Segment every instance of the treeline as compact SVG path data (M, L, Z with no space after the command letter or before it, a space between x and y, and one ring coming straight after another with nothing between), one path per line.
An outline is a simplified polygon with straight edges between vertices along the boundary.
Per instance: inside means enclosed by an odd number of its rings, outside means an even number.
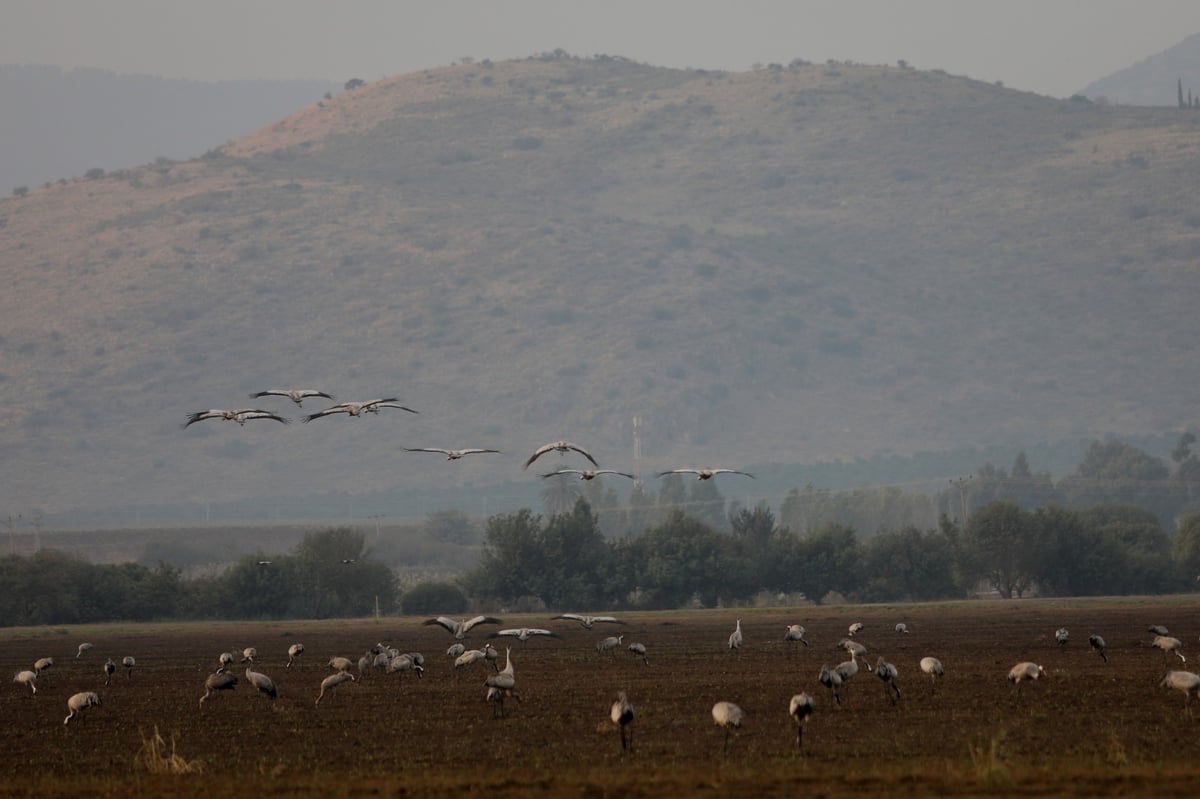
M1078 511L1054 506L1027 510L1010 501L994 501L972 513L964 526L944 515L935 528L906 527L861 540L853 527L829 521L801 535L780 524L766 505L735 510L720 529L679 509L638 535L606 539L588 502L581 498L570 512L544 518L527 509L488 518L481 561L456 586L432 583L416 586L401 599L396 573L370 558L361 532L343 528L311 533L287 556L250 555L215 575L186 578L174 565L96 564L53 550L0 559L0 625L43 625L123 620L328 618L387 613L461 613L471 606L520 610L649 609L748 603L766 594L770 601L912 601L964 597L985 585L1003 596L1149 594L1195 589L1200 567L1200 514L1187 515L1172 535L1164 531L1153 513L1131 505L1106 505Z
M1099 505L1124 504L1141 507L1169 525L1187 513L1200 511L1200 459L1191 451L1197 437L1190 432L1182 435L1167 461L1121 441L1092 442L1074 471L1056 481L1049 472L1032 469L1023 451L1017 454L1009 468L986 463L972 473L943 482L941 490L932 492L923 481L909 490L893 485L872 485L842 491L809 486L789 489L778 508L780 523L801 536L833 523L854 528L863 540L882 530L937 528L941 515L960 520L994 500L1009 500L1025 510L1054 506L1082 510ZM584 482L573 479L547 480L541 495L547 517L570 512L578 498L586 499L598 516L601 528L608 537L627 537L661 525L678 509L719 529L740 506L725 501L715 480L685 480L674 474L657 482L656 491L635 483L626 502L599 480Z
M457 613L474 607L537 610L659 608L767 601L897 601L954 598L991 588L1003 596L1144 594L1196 590L1200 566L1200 460L1190 451L1196 437L1188 432L1170 455L1175 467L1121 442L1093 443L1075 473L1057 482L1031 470L1022 453L1007 470L986 464L974 475L954 481L937 497L883 486L836 493L809 488L789 492L777 517L765 503L751 509L725 501L711 481L662 480L656 496L636 485L629 503L622 505L611 488L562 480L547 481L543 494L545 517L528 509L487 518L481 558L458 582L420 585L401 598L396 572L367 553L364 534L345 527L308 534L290 555L249 555L217 574L186 578L176 565L96 564L52 550L0 559L0 625L64 624L115 620L314 618L360 616L376 612ZM478 534L464 513L448 510L429 515L427 534L441 545L472 550Z
M116 620L142 621L167 620L314 618L363 616L374 612L377 604L384 613L396 610L400 590L393 570L367 557L363 533L341 528L308 534L290 555L248 555L216 575L185 578L177 567L162 562L151 568L137 563L95 564L56 550L42 550L28 557L12 556L0 558L0 626L83 623Z
M1006 597L1021 597L1035 590L1042 595L1096 595L1159 593L1192 589L1200 566L1200 515L1188 516L1172 540L1151 512L1129 505L1106 505L1080 511L1054 507L1026 510L1009 501L995 501L976 511L963 526L943 514L936 528L883 531L862 542L853 528L830 521L801 535L778 525L770 508L738 509L730 518L727 532L678 511L639 535L606 540L588 503L581 499L570 513L551 516L547 522L527 510L488 519L481 564L463 579L463 587L474 600L530 609L546 608L645 609L744 603L761 594L789 597L802 593L808 600L890 601L931 600L966 596L982 583Z

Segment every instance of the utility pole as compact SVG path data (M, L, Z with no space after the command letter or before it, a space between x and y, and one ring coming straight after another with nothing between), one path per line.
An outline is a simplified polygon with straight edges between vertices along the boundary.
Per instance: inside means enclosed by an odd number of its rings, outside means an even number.
M962 518L962 524L965 526L968 520L968 511L965 490L966 485L973 479L971 474L966 477L961 477L948 481L952 484L957 486L960 497L960 502Z
M640 416L633 416L633 470L635 485L641 486L641 477L640 473L641 463L641 421Z

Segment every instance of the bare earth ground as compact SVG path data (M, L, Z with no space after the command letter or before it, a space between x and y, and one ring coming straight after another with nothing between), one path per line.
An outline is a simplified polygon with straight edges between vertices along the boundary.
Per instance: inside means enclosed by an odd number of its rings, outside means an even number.
M510 700L501 719L484 700L483 666L455 670L445 652L453 637L416 619L104 626L0 630L0 656L10 675L47 655L57 662L39 681L39 695L11 682L0 691L0 796L463 796L788 796L939 795L1196 796L1200 791L1200 707L1189 720L1181 694L1156 687L1164 671L1182 664L1149 647L1148 624L1164 624L1183 641L1189 669L1200 666L1200 597L1060 600L625 614L626 626L588 629L542 616L504 616L507 626L549 626L563 636L511 644L521 704ZM852 680L840 709L816 679L820 666L846 659L835 645L855 620L867 625L857 639L898 666L903 698L893 707L880 680L865 670ZM315 697L330 655L358 656L378 641L426 655L425 678L374 673L340 687L315 708ZM216 669L219 652L258 647L258 669L276 679L281 695L274 703L242 683L198 708L206 674ZM152 776L134 758L155 727L188 761L199 761L201 773ZM633 752L623 755L606 711L620 689L637 707ZM816 696L817 710L798 755L786 704L801 689ZM719 699L742 705L747 720L722 756L722 732L711 723L710 708ZM1021 660L1039 661L1050 675L1016 695L1004 675ZM608 634L647 644L650 666L621 649L616 657L598 656L593 645ZM64 728L67 697L79 690L96 690L104 702ZM916 664L925 654L940 657L948 673L936 692ZM131 679L120 670L104 689L101 663L127 655L138 658ZM805 624L811 647L789 646L781 639L786 623ZM1111 663L1105 664L1086 642L1091 632L1107 638ZM307 647L298 666L285 670L286 647L297 640ZM726 641L740 616L746 644L731 656ZM1056 645L1053 631L1063 625L1072 631L1069 645ZM467 644L481 644L494 627L472 629ZM96 646L81 659L73 656L84 639ZM909 625L909 636L893 632L900 620Z

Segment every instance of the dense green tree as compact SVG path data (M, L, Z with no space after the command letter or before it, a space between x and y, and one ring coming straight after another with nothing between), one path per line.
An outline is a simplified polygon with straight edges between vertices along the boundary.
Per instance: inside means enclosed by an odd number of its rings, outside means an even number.
M606 601L604 579L607 572L608 547L589 504L581 498L570 513L553 516L541 535L541 547L544 557L543 589L538 595L548 607L563 610L573 607L591 608L600 606Z
M1200 513L1191 513L1182 518L1174 536L1173 547L1173 556L1179 570L1184 578L1193 582L1200 581Z
M985 579L1005 598L1020 597L1033 583L1041 555L1040 548L1025 514L1016 504L1009 501L995 501L974 512L965 527L962 544L965 571L970 575Z
M1101 543L1117 550L1112 569L1113 577L1102 586L1097 586L1095 593L1114 594L1139 594L1169 591L1176 587L1179 573L1171 554L1171 540L1153 513L1143 507L1109 504L1092 507L1081 512L1081 518L1085 527L1098 536Z
M469 593L474 596L509 600L529 595L539 596L543 593L544 581L547 565L541 545L542 520L524 507L515 513L490 516L485 529L484 543L479 565L465 576L463 582Z
M853 528L835 523L826 523L802 539L800 553L803 561L800 567L799 587L809 599L819 602L832 590L847 595L858 589L861 583L860 558L857 537Z
M398 591L394 574L382 564L370 560L364 533L354 528L342 527L305 535L295 552L294 563L298 594L287 607L286 614L316 618L367 615L372 612L377 598L381 608L392 609L395 605Z
M715 606L719 599L727 601L745 596L747 583L746 565L729 536L719 534L706 524L677 509L669 514L666 520L643 535L643 562L639 568L637 584L654 597L654 605L658 607L681 607L695 597L706 607Z
M936 531L922 532L913 526L900 531L880 533L863 544L862 556L863 586L858 595L867 601L922 600L942 599L961 596L961 590L954 578L954 552L944 535Z

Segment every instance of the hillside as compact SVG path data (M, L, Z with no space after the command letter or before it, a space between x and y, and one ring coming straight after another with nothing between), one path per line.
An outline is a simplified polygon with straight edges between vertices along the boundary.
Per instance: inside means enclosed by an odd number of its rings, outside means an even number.
M7 195L22 185L31 188L51 181L80 176L94 168L111 170L136 166L158 157L177 159L195 157L234 138L269 123L329 92L341 92L341 86L327 81L299 80L281 81L251 80L204 82L115 73L97 69L64 70L56 66L0 64L0 104L6 110L0 117L0 139L4 144L4 157L0 159L0 193Z
M1114 103L1144 106L1178 106L1178 82L1182 81L1185 97L1189 91L1200 100L1200 34L1193 34L1170 48L1093 82L1081 92L1093 100L1103 98Z
M286 498L389 490L424 491L483 483L538 480L519 466L534 446L563 436L584 445L607 467L629 466L633 416L642 417L644 469L811 462L991 445L1021 446L1110 433L1159 434L1193 424L1194 320L1200 217L1193 204L1200 134L1194 114L1045 98L938 72L842 64L719 73L658 68L614 58L544 58L453 66L390 78L311 106L194 161L153 163L0 201L0 256L7 288L0 296L0 512L262 498L262 519L287 517ZM318 387L347 400L393 395L422 412L299 424L207 422L179 430L189 411L248 406L252 390ZM456 462L399 451L400 446L493 447L505 452ZM255 401L295 418L288 400Z

